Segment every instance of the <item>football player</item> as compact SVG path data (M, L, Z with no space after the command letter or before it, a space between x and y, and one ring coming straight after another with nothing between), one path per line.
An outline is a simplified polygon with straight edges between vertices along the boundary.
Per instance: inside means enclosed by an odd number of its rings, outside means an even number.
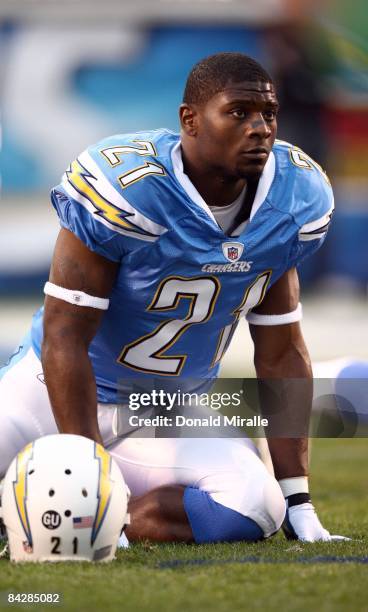
M55 247L44 307L35 316L30 334L2 374L0 393L2 414L0 472L4 472L15 454L30 440L57 431L82 435L104 444L119 463L133 495L129 508L132 520L126 534L132 539L195 541L258 540L278 531L287 507L287 536L307 541L328 540L332 537L322 526L311 503L308 480L308 426L312 393L310 361L300 328L301 311L296 265L319 248L325 237L333 209L332 189L322 169L297 147L275 139L278 102L272 78L256 61L240 53L220 53L198 62L189 75L180 109L181 135L163 129L109 137L85 150L70 166L50 197L62 225ZM268 440L276 479L272 478L248 442L210 439L143 439L120 437L113 408L124 406L134 385L150 385L153 379L165 388L204 390L215 376L241 316L247 316L254 345L254 360L258 378L278 380L283 408L277 433ZM283 435L283 426L295 420L304 427L302 436ZM292 379L303 380L302 385L287 384Z

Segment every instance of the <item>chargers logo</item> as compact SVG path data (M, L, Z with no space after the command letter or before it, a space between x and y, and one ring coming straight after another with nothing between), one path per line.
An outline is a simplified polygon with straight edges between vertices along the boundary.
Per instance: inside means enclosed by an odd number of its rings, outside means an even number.
M106 515L111 498L113 483L110 478L111 464L111 458L101 445L95 443L95 457L99 463L99 474L97 495L98 501L96 513L92 529L91 538L91 546L93 546Z
M222 250L225 257L228 261L234 262L239 260L243 253L244 247L243 243L235 242L227 242L222 244Z
M33 443L29 443L17 456L16 463L16 479L13 483L13 486L15 501L18 513L26 538L27 538L26 543L31 549L33 545L32 536L27 511L26 503L27 499L27 489L28 465L33 456Z

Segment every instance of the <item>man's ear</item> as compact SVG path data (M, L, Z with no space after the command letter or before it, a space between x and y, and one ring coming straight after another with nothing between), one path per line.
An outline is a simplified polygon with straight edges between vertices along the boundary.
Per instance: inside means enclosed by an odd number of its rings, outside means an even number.
M194 105L189 105L186 103L182 103L179 108L179 114L181 126L182 130L189 136L194 137L197 135L198 127L198 113Z

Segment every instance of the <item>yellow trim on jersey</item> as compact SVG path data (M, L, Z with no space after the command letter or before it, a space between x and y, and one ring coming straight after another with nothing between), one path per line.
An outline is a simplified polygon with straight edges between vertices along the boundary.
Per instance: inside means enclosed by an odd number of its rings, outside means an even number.
M286 141L275 138L275 144L276 144L288 147L289 151L289 157L292 164L297 167L304 169L311 170L315 168L320 171L323 177L331 187L331 184L328 176L324 169L313 159L307 154L298 146L290 143ZM293 156L293 151L294 151L302 156L303 161L305 161L307 165L299 164Z
M327 184L331 186L330 181L326 173L322 167L313 159L301 149L293 145L289 150L289 157L292 164L297 167L308 170L312 170L315 169L319 171L327 183ZM302 161L308 165L304 165L301 163L299 163L293 153L297 153Z
M257 275L256 279L248 286L243 296L241 303L230 313L235 316L235 319L231 325L231 327L228 338L221 354L217 354L221 345L224 332L226 328L225 327L221 330L212 362L211 363L211 368L218 364L222 359L229 346L241 315L243 314L242 309L244 305L245 305L252 287L264 276L266 276L265 282L262 288L261 296L256 305L251 308L253 309L260 305L264 298L272 275L272 270L267 270Z
M260 279L265 276L266 277L264 285L263 284L261 295L257 303L250 309L252 310L261 304L265 296L272 274L272 268L257 275L256 279L249 286L246 290L243 297L242 301L238 307L231 313L236 316L237 320L243 314L242 309L246 302L248 298L250 292L254 285L256 285L259 280Z
M66 173L68 180L75 189L82 195L88 199L91 203L101 214L101 216L113 224L126 229L139 232L140 228L132 224L121 216L123 214L129 214L107 201L87 180L89 173L77 160L74 160L71 165L70 169ZM140 233L145 233L141 231Z
M145 162L141 165L131 169L118 177L119 182L122 188L125 189L135 183L143 179L147 176L167 176L164 168L160 165L153 162Z
M121 163L124 163L122 159L118 156L133 153L143 156L148 156L157 157L157 151L153 142L149 141L133 140L132 142L142 146L143 148L126 145L117 145L105 148L100 151L100 152L111 167L114 167ZM115 161L111 161L112 158Z
M178 307L181 298L186 298L190 299L190 304L188 314L182 319L170 319L161 323L151 332L126 345L118 357L117 362L136 371L159 374L163 376L179 376L189 355L163 355L164 352L171 348L188 328L198 323L189 322L185 325L175 334L171 340L150 356L162 360L172 360L179 359L180 362L177 368L176 372L172 373L163 371L144 368L132 365L124 360L129 349L154 336L159 333L161 329L172 321L179 320L184 322L189 320L192 316L197 294L181 292L177 293L173 304L168 307L155 307L164 286L169 280L180 280L189 281L205 279L210 279L214 281L215 286L215 290L210 303L206 317L200 323L207 322L212 315L221 287L221 282L216 276L205 276L187 277L176 275L165 277L162 281L161 281L150 304L146 309L147 312L151 310L161 312L172 310Z

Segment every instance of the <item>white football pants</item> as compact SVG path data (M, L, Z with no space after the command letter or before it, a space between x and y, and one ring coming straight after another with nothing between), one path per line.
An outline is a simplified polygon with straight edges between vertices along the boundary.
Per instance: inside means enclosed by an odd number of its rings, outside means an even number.
M117 462L134 497L159 486L178 484L197 487L209 493L215 501L253 519L263 530L266 538L280 528L285 512L285 503L279 485L251 447L251 442L240 439L212 438L139 438L131 436L119 438L116 433L116 420L117 406L99 405L98 412L100 430L106 447ZM9 366L0 370L0 479L4 475L12 459L25 445L39 437L57 432L56 426L43 377L41 362L30 347L25 347Z

